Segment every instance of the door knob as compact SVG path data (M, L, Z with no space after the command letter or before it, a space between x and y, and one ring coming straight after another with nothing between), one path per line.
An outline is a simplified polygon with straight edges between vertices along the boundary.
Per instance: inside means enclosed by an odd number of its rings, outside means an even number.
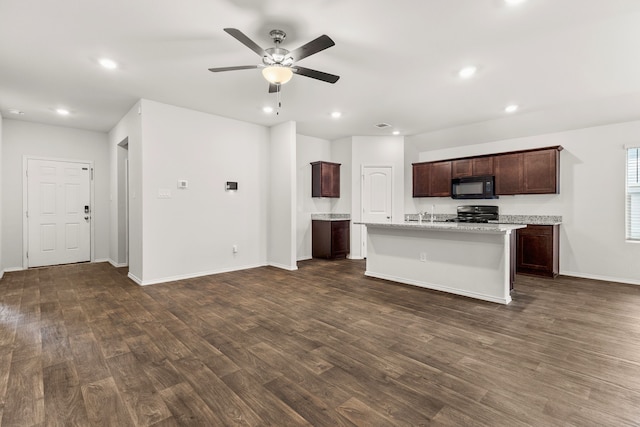
M87 221L89 221L89 216L85 216L84 219Z

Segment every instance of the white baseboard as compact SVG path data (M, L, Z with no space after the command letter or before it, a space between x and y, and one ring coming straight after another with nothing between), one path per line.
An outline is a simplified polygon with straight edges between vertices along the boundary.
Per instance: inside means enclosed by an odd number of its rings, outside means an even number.
M580 273L568 271L560 271L560 275L588 279L603 281L619 283L625 284L640 285L640 280L634 279L628 279L616 277L605 276Z
M503 304L508 304L512 301L510 295L505 299L463 290L452 288L446 286L424 282L417 281L404 278L395 277L377 273L365 271L366 276L378 278L409 285L455 294L491 302Z
M139 285L144 286L164 283L193 278L224 273L249 269L260 267L264 267L266 264L260 264L258 265L249 265L241 266L230 268L213 270L187 274L183 275L179 275L155 279L149 280L141 280L133 275L134 274L129 273L128 276L130 278Z
M125 267L128 266L128 263L117 263L111 259L105 260L108 262L113 266L117 268Z
M9 267L4 269L4 272L13 272L22 271L26 269L22 267Z
M313 258L310 256L304 256L306 257L298 258L297 261L303 261L310 260Z
M142 280L137 277L130 272L126 275L137 284L141 286L143 285L143 284Z
M267 265L274 267L282 269L289 271L294 271L298 270L298 267L296 266L290 266L277 263L273 263L271 262Z

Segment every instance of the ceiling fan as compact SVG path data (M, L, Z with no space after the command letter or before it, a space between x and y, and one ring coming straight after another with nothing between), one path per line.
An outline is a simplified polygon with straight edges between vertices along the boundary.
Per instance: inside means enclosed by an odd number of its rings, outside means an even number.
M335 45L334 41L325 34L292 51L280 47L281 42L286 38L286 32L274 28L269 34L274 41L275 47L264 49L259 46L247 36L239 30L234 28L227 28L223 30L262 57L262 63L257 65L238 66L209 68L210 72L217 72L261 68L263 76L269 83L269 93L279 92L280 86L286 83L296 74L330 83L338 82L339 76L315 70L298 66L297 62L309 56Z

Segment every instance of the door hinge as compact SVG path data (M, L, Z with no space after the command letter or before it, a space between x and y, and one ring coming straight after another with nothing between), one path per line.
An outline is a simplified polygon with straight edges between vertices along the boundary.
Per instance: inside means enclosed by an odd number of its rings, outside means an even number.
M25 213L26 218L29 218L29 215L27 210Z
M25 172L26 177L28 178L28 168Z
M95 169L91 168L91 178L89 179L93 180L94 178L94 170Z
M29 258L29 254L27 250L26 255L26 257Z

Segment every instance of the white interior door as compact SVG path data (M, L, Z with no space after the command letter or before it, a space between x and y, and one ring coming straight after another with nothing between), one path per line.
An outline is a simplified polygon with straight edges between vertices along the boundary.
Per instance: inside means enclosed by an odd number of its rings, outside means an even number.
M382 167L375 167L363 166L363 188L362 192L363 198L363 211L362 222L385 223L392 223L392 167L388 166Z
M91 164L48 160L28 159L27 164L27 257L28 267L72 263L90 261L91 211L90 192Z
M392 166L387 166L379 167L363 166L362 195L362 222L379 223L392 223L392 203L393 197L392 174ZM362 257L367 258L367 236L366 227L362 227L361 238Z

